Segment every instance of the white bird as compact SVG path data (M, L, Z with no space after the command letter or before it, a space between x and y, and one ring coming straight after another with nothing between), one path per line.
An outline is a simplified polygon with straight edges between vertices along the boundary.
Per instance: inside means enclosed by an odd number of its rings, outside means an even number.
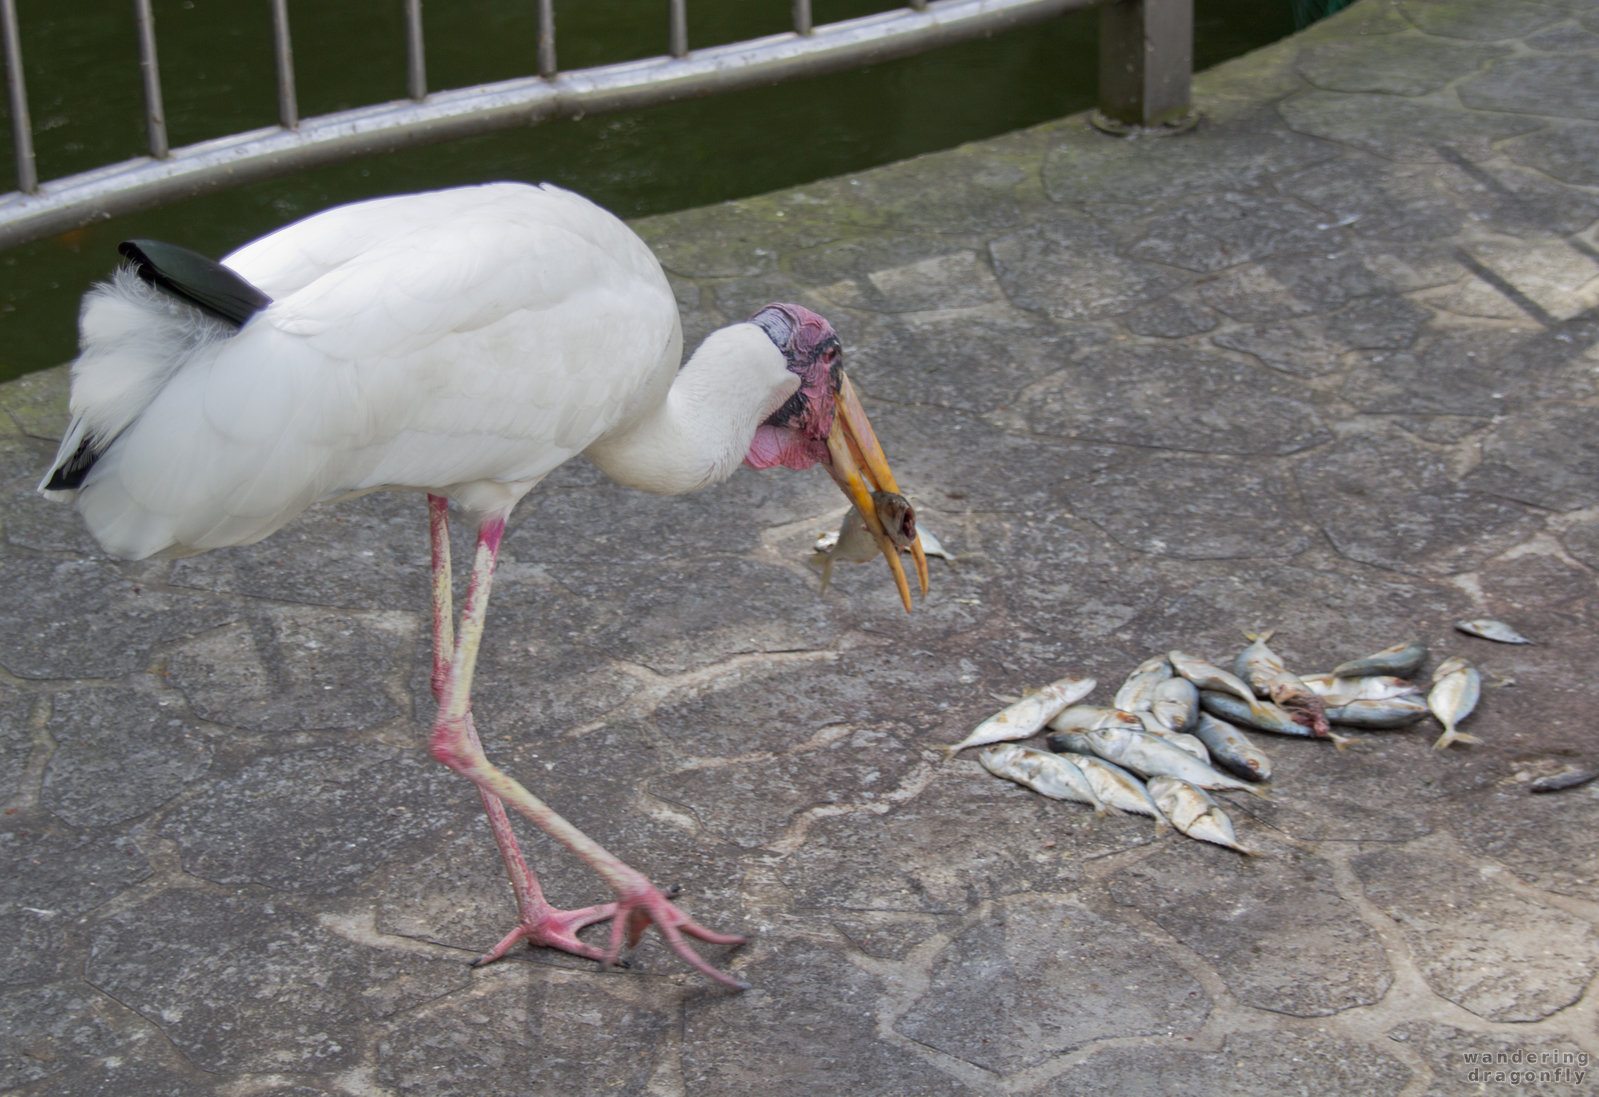
M868 520L910 609L909 588L895 547L869 503L872 490L897 491L892 473L840 366L840 341L826 320L797 305L775 304L710 335L680 370L682 334L673 293L655 256L622 221L575 194L552 187L502 183L359 202L317 214L248 244L217 264L183 249L141 240L122 245L132 264L87 294L80 322L82 351L72 367L69 427L41 492L73 503L102 547L123 558L184 554L260 541L312 504L378 489L414 489L428 494L432 552L434 757L478 785L518 901L518 925L477 963L498 959L520 939L611 963L652 922L684 960L724 985L744 985L700 958L683 935L726 945L744 940L697 925L644 877L602 848L485 758L470 716L470 687L499 545L511 507L555 467L580 452L622 485L679 494L725 479L742 462L757 468L823 465ZM502 800L589 863L617 894L614 902L570 912L549 907L512 834ZM447 503L451 499L477 523L477 551L458 632L452 625ZM609 917L612 929L603 951L577 939L576 930ZM927 566L919 544L911 546L924 594Z

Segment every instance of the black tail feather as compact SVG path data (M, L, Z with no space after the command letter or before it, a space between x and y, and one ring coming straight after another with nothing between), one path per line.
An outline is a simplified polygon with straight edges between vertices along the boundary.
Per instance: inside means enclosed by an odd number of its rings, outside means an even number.
M137 274L146 282L201 309L212 316L240 328L253 315L270 304L272 299L227 267L187 248L159 241L139 239L126 241L119 245L119 252L132 263Z
M91 434L86 434L72 454L53 469L49 478L42 488L47 491L60 491L77 489L81 484L106 447L97 437Z

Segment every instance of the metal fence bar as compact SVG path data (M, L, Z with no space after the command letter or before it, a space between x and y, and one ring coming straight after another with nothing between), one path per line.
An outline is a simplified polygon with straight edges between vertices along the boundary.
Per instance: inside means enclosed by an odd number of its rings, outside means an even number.
M538 6L537 59L539 77L547 78L553 77L557 71L554 12L553 0L539 0Z
M165 159L170 154L161 92L151 0L134 0L135 16L139 34L140 66L145 100L149 155L158 160Z
M7 80L8 99L12 121L18 192L33 193L38 189L38 182L22 60L19 29L14 0L0 0L0 34L3 38Z
M670 0L669 11L670 26L669 31L669 52L671 57L679 59L686 58L689 52L687 30L686 0Z
M35 192L0 194L0 250L87 223L329 163L548 121L624 110L845 71L1037 23L1095 5L1099 0L928 0L919 9L903 8L812 28L810 35L790 32L688 52L683 33L683 53L554 74L553 18L540 21L540 75L427 94L422 74L420 0L407 0L414 35L412 97L301 120L297 128L273 127L228 136L38 184ZM1166 44L1183 25L1191 27L1190 0L1117 0L1143 13L1147 4L1156 13L1152 70L1157 76L1175 55L1189 55ZM1145 101L1170 103L1179 88L1185 110L1189 78L1187 67L1155 80L1166 98ZM146 83L155 87L154 121L161 118L152 44ZM1149 20L1136 19L1140 42ZM683 11L682 0L674 0L674 13ZM135 0L147 12L150 0Z
M421 0L406 0L405 8L407 57L407 94L413 101L422 102L427 96L425 68L425 48L421 6Z
M288 129L296 128L299 120L295 85L291 42L288 21L287 0L272 0L272 13L280 125Z
M795 33L804 36L811 35L813 28L813 21L811 0L793 0L792 8L793 16L793 26Z

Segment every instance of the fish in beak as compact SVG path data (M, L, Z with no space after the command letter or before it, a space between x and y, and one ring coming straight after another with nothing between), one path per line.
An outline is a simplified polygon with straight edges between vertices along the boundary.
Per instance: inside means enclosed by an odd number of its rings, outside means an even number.
M828 471L860 515L888 562L907 613L912 607L909 585L900 557L904 550L912 555L922 596L928 591L928 568L925 552L915 526L914 511L898 492L898 487L884 453L847 376L841 372L833 424L826 441L829 455Z

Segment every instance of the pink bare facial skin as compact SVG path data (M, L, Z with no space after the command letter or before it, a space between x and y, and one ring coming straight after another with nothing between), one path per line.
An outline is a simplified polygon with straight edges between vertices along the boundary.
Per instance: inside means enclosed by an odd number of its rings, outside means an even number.
M825 439L831 432L842 375L840 341L827 320L802 306L778 303L763 307L750 320L762 328L788 359L789 369L802 379L798 391L758 428L744 462L757 469L779 466L802 470L829 461Z

